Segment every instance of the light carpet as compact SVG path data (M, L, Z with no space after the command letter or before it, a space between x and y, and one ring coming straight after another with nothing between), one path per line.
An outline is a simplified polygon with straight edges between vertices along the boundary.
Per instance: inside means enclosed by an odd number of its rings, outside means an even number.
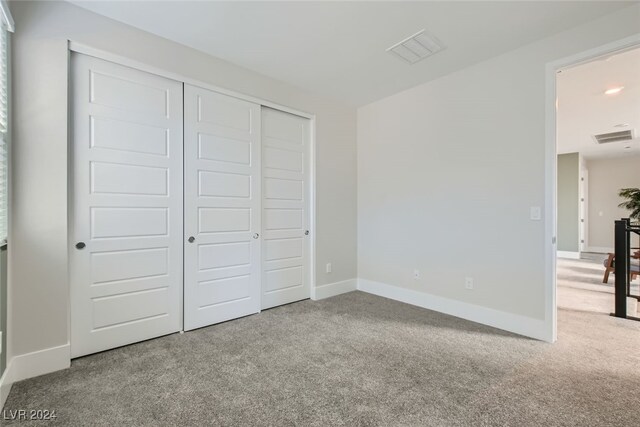
M602 282L604 271L603 260L608 256L605 254L585 254L584 259L571 259L557 258L557 306L562 308L608 314L614 311L615 289L614 291L615 275L611 273L607 284ZM633 295L640 295L639 285L640 278L636 278L632 283L631 290ZM631 311L628 315L635 315ZM637 304L632 305L637 308Z
M640 323L613 318L603 314L559 310L559 342L547 344L435 312L359 292L353 292L317 302L305 301L276 308L256 315L182 334L176 334L74 360L70 369L16 383L4 409L55 409L59 417L51 423L35 422L31 425L162 426L246 425L365 426L640 426Z

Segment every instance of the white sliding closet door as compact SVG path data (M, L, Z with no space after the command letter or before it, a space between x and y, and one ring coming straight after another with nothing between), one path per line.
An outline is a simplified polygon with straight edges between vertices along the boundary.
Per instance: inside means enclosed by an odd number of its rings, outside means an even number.
M263 201L262 205L263 219L263 263L262 286L262 309L310 298L309 264L310 260L310 238L309 234L310 214L310 192L309 153L310 127L308 119L262 106L262 135L263 167L262 171Z
M252 103L185 84L185 242L185 331L259 312L260 308L260 239L261 226L260 205L261 192L260 179L260 106Z
M71 354L76 357L179 331L182 323L182 197L183 139L182 84L177 82L91 57L72 53L73 148L71 245L70 254L71 295Z

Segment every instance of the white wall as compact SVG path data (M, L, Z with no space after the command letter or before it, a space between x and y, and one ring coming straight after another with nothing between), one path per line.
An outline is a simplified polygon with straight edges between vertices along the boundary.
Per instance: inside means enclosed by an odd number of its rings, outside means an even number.
M590 250L606 252L612 252L614 247L614 221L629 216L629 211L617 206L625 200L617 196L620 188L640 188L640 156L632 156L634 157L595 159L589 159L587 165L589 176L588 199L588 240ZM637 247L637 238L633 237L632 246Z
M69 306L67 220L68 121L67 108L67 39L120 55L174 73L316 114L317 120L317 285L356 278L356 111L191 49L113 21L64 2L13 2L11 8L16 24L14 43L14 108L13 189L10 264L10 349L13 356L67 344L69 340L68 320ZM326 274L323 266L332 261L334 273Z
M629 36L638 31L640 7L635 5L595 21L537 42L363 107L358 110L358 275L362 279L395 286L398 291L412 290L458 302L462 315L464 303L517 315L517 319L532 319L545 329L539 335L550 339L551 320L545 293L545 221L529 221L530 206L545 206L545 64ZM465 275L475 278L475 290L465 290ZM421 271L421 279L415 280L413 276L414 267ZM518 326L505 323L503 327L516 330Z

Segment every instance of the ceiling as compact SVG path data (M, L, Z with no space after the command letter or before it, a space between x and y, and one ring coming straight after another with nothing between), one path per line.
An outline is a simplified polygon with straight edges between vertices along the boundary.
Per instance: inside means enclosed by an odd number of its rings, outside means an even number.
M195 1L71 1L79 6L177 42L271 77L354 106L360 106L444 75L536 40L596 18L633 3L612 1L598 2L589 1L435 2L345 2ZM386 52L387 48L425 28L445 44L446 49L412 66Z
M557 88L558 110L557 116L558 148L559 153L579 152L587 158L612 157L640 155L640 47L609 56L562 71L557 77ZM593 135L627 130L635 131L635 139L631 141L611 143L600 145L595 142ZM623 86L623 90L613 95L604 95L605 90Z

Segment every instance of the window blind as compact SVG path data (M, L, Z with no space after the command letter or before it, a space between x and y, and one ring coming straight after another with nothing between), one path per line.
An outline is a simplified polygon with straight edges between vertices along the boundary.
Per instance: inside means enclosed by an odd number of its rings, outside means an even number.
M8 111L8 32L6 22L0 23L0 244L6 243L8 231L8 211L7 207L8 197Z

